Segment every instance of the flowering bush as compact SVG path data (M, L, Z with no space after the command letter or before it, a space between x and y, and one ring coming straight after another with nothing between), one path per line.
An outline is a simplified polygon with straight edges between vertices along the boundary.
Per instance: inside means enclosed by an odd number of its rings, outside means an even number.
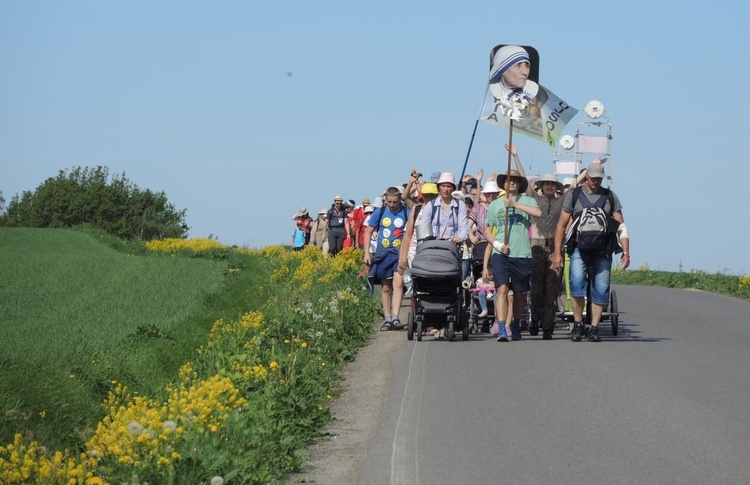
M66 451L48 452L41 444L17 434L12 444L0 448L0 483L88 484L105 483L217 483L240 481L244 483L279 483L284 474L297 470L302 462L298 451L318 438L323 424L329 420L328 402L336 392L336 377L339 370L369 338L379 305L366 293L363 280L356 278L362 266L361 250L346 250L333 259L311 246L297 253L278 246L255 250L230 250L254 261L268 274L269 288L247 288L252 292L268 291L268 302L263 308L246 311L233 321L215 321L204 344L197 350L194 359L184 364L172 383L165 383L162 399L137 394L115 380L103 406L106 412L80 453ZM210 251L222 248L213 240L168 240L149 243L149 249L157 251ZM227 274L235 275L245 268L240 263Z

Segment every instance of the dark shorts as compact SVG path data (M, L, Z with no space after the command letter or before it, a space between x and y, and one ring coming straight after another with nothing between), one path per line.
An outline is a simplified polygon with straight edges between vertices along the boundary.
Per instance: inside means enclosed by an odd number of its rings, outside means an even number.
M371 269L371 274L378 280L391 279L398 267L399 253L395 251L384 251L382 252L376 252L372 259L373 265Z
M532 258L511 258L504 254L497 254L492 254L490 264L496 287L507 286L515 292L527 292L530 288L530 276L532 265Z

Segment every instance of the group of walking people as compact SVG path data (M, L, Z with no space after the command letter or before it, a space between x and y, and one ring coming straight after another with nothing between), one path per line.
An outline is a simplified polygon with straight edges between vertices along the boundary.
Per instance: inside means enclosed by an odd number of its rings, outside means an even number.
M570 296L574 319L570 339L578 343L583 337L583 313L587 296L591 301L591 327L587 339L600 342L598 327L609 301L610 275L614 253L619 253L623 270L630 265L629 240L619 199L614 192L601 186L604 176L603 159L597 158L575 178L560 184L555 174L546 174L530 185L515 146L504 145L515 162L515 169L501 174L490 173L485 183L483 169L474 177L466 175L457 183L452 173L444 172L428 181L421 181L422 174L413 167L407 184L387 188L378 207L371 206L366 198L359 207L337 195L330 210L319 212L317 220L310 223L310 232L317 237L321 224L326 226L329 253L335 255L347 244L364 249L364 262L369 268L369 278L380 284L384 318L381 330L402 330L399 313L404 296L404 276L410 267L418 245L418 228L428 227L432 238L451 240L461 248L464 259L464 279L468 275L471 247L486 240L481 280L494 297L495 319L490 331L499 341L522 340L520 320L530 290L530 329L542 330L542 340L550 340L554 331L563 264L570 264Z

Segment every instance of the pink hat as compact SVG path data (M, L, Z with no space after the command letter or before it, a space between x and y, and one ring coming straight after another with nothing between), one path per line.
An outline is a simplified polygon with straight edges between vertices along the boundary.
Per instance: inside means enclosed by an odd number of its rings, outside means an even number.
M445 183L449 183L453 185L455 191L456 185L455 181L454 176L452 173L448 172L444 172L442 173L441 173L439 178L437 182L435 183L439 186Z

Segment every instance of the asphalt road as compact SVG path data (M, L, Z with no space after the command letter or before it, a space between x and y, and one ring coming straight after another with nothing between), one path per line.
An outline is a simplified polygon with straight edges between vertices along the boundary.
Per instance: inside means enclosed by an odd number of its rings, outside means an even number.
M391 360L392 370L388 393L376 432L368 444L358 472L358 484L494 484L573 483L577 484L750 483L750 303L702 292L648 287L616 286L620 316L620 335L612 337L607 321L602 324L602 343L571 342L561 321L551 342L526 334L521 342L498 343L487 334L473 334L468 342L437 340L426 336L422 342L407 341L405 333Z

